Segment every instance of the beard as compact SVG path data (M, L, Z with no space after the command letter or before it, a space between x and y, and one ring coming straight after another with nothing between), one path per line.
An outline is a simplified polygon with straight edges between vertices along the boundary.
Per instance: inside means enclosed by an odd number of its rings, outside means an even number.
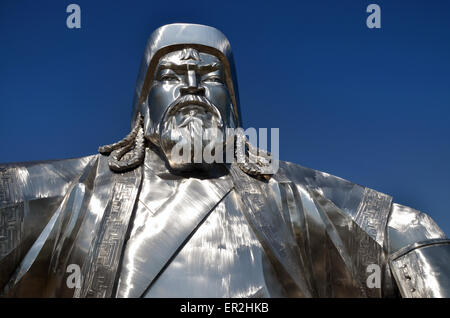
M171 168L175 170L187 170L202 169L214 163L223 163L223 149L225 144L224 125L221 115L217 107L204 96L192 95L184 95L179 98L170 105L163 117L159 126L159 142L162 150Z

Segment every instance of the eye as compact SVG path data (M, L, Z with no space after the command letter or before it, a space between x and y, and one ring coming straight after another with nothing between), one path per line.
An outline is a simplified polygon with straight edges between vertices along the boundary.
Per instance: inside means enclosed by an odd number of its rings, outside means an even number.
M222 82L222 81L220 77L218 76L209 76L205 78L204 77L203 82L223 83Z
M161 81L168 81L172 82L174 81L178 81L178 77L172 74L162 74L159 79Z

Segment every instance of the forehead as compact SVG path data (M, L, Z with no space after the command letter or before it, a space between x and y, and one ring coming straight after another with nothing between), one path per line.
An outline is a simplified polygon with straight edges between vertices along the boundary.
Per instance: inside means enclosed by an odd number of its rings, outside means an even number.
M194 49L190 48L186 48L181 50L171 52L165 55L160 59L158 64L158 68L174 68L181 67L185 68L191 65L195 67L200 67L202 68L207 67L217 69L222 68L222 64L218 58L212 54L200 52Z

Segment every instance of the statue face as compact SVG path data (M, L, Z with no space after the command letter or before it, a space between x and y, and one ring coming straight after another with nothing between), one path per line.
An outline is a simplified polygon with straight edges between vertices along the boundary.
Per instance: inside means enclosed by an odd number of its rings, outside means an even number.
M161 58L155 71L152 85L148 96L149 114L153 128L149 133L156 130L155 126L159 125L168 107L179 98L184 95L192 95L203 96L216 106L226 122L230 115L232 105L228 89L225 83L225 78L223 65L218 58L213 55L206 53L201 53L194 49L187 48L182 50L171 52ZM225 122L227 126L234 124Z
M172 168L193 168L192 164L175 164L172 159L170 153L175 144L182 139L181 127L189 132L193 142L195 138L202 140L202 147L209 143L204 137L205 129L214 128L220 131L215 138L221 139L220 133L223 135L224 127L231 127L235 125L229 122L232 104L228 89L225 83L225 78L223 66L219 59L213 55L199 52L195 49L187 48L182 50L171 52L161 58L157 66L148 99L150 120L146 120L146 135L154 142L160 145ZM209 140L214 137L209 132Z

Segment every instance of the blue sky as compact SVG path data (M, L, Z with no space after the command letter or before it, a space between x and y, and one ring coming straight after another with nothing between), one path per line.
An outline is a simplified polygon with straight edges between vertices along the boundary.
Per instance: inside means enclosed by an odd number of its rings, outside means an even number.
M395 201L426 212L433 217L446 233L450 233L450 21L450 1L357 0L325 1L121 1L24 1L2 0L0 4L0 97L0 136L2 143L0 162L12 162L77 157L95 153L98 146L119 140L128 133L132 99L139 65L147 38L154 29L164 24L175 22L189 22L211 25L224 32L232 43L237 69L244 127L280 127L280 158L330 173L392 195ZM366 28L366 6L375 2L381 6L382 29ZM81 29L66 28L66 5L77 2L81 8Z

